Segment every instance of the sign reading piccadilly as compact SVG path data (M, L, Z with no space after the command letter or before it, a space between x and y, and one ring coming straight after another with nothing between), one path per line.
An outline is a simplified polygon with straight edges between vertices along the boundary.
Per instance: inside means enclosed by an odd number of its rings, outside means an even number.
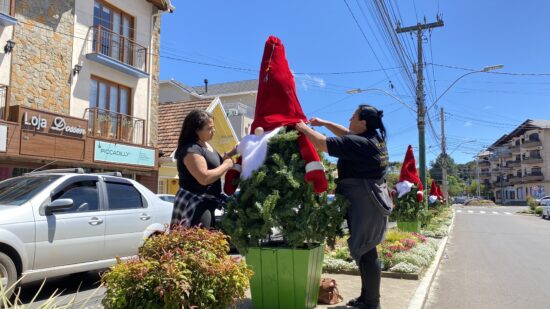
M121 144L118 144L95 140L94 160L114 163L137 165L152 167L155 165L155 151L151 149Z
M65 118L57 116L53 120L50 130L61 133L67 133L73 135L77 135L81 137L85 135L85 129L78 126L71 126L67 124ZM48 122L46 118L39 114L34 116L29 117L28 113L24 111L23 116L23 125L33 128L37 131L45 130L48 126Z

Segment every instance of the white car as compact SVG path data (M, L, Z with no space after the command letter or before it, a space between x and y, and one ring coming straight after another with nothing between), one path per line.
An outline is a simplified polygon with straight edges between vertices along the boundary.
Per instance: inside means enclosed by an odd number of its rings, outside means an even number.
M22 283L63 275L105 268L114 265L117 257L125 258L136 255L139 247L149 237L155 234L164 232L170 221L173 207L171 203L164 202L144 186L133 180L120 177L120 173L106 174L87 174L81 169L65 169L36 172L27 174L0 182L0 283L6 292L20 278Z
M173 204L175 200L175 195L171 194L157 194L158 197L162 200Z
M541 217L544 219L550 219L550 199L546 199L541 201L542 212Z
M550 201L550 196L545 196L540 199L537 199L538 204L541 205L545 205L543 204L547 202L545 201Z

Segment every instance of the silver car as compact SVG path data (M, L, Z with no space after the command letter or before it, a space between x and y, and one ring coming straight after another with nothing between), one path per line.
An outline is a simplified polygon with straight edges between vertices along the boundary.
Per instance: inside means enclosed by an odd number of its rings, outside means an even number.
M147 238L155 234L164 232L170 222L173 205L163 201L138 182L115 175L99 174L87 174L81 169L73 169L71 173L66 170L54 170L31 173L0 182L0 282L5 292L21 277L21 283L29 282L51 277L105 268L116 264L116 257L124 258L136 255L139 247Z
M546 199L541 202L542 211L541 218L544 219L550 219L550 199Z

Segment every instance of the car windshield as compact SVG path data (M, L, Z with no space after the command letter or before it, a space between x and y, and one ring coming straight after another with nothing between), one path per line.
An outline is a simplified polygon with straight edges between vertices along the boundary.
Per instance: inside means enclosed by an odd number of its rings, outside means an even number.
M0 206L19 206L23 204L60 177L60 175L41 175L39 176L25 176L8 179L0 182Z

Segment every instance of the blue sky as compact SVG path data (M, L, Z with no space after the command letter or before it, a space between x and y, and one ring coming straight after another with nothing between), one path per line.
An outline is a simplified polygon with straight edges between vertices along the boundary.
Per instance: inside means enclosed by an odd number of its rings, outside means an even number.
M298 95L307 117L315 116L346 125L357 104L371 104L385 111L384 121L388 132L388 145L391 161L402 161L408 144L419 145L415 114L398 101L380 92L366 92L350 95L345 91L356 88L378 88L391 93L415 108L414 92L401 64L392 55L389 40L383 36L372 0L293 0L266 1L250 0L233 1L211 0L191 1L171 0L176 7L175 14L163 15L161 39L161 79L173 78L192 86L201 85L206 77L211 84L257 78L264 42L270 34L282 38L291 68L295 73ZM527 119L550 119L550 109L547 101L550 93L550 70L550 42L548 38L550 2L542 0L513 1L479 0L446 1L430 0L384 0L387 10L404 26L414 25L425 17L429 23L435 21L437 13L441 15L445 26L424 34L424 62L429 63L425 69L426 101L429 106L453 81L469 71L445 66L478 69L499 63L505 66L499 73L543 73L543 75L519 75L476 73L463 78L445 94L429 112L432 124L426 128L427 161L433 160L440 152L440 125L439 108L445 108L445 132L447 136L448 152L459 163L470 161L475 154ZM410 72L416 57L416 37L400 33L400 42L406 51L403 56Z

